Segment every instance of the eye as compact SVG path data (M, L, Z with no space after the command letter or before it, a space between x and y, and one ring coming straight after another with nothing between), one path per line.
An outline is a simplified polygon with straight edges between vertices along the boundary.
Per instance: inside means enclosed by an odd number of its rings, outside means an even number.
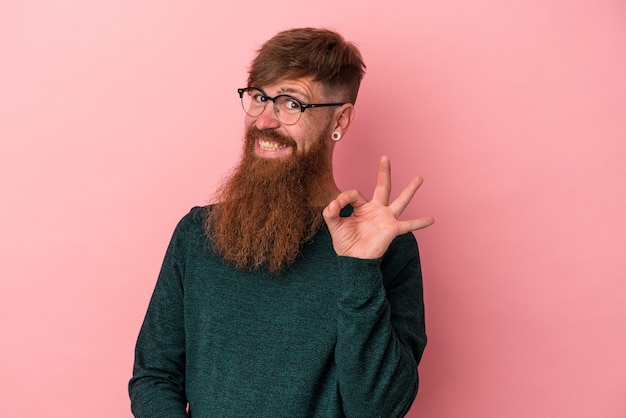
M293 100L288 100L286 103L287 108L291 109L292 110L298 110L300 109L300 105L297 101Z
M267 101L267 97L264 94L257 90L253 90L255 91L250 91L249 94L251 96L251 100L256 103L263 103Z
M287 95L282 95L284 96L279 96L279 98L276 102L280 109L286 112L292 113L296 113L301 111L301 105L296 99L292 97Z

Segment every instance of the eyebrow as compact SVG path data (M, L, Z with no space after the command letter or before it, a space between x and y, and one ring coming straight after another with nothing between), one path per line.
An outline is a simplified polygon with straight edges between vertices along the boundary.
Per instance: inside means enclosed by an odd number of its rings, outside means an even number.
M296 94L303 97L305 101L310 101L310 97L305 93L300 90L289 87L285 87L287 88L280 88L277 93L276 95L288 93L291 94Z

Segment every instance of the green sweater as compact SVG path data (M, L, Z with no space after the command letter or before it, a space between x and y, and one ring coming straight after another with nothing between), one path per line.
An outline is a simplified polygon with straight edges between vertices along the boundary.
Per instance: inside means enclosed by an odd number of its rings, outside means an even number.
M426 343L420 264L416 243L412 233L397 237L382 259L368 260L336 256L328 229L324 224L291 267L279 276L273 276L264 270L244 272L227 263L210 250L203 226L208 209L196 207L180 221L173 235L137 341L133 374L129 387L132 409L135 416L148 418L205 417L395 417L406 415L416 395L418 383L417 367Z

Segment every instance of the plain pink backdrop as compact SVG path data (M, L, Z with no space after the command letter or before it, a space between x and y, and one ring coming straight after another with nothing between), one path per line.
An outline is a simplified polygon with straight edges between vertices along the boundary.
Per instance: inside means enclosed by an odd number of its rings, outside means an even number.
M126 386L131 373L134 344L172 229L191 206L208 203L218 181L239 158L243 115L234 89L244 85L247 65L259 45L281 29L306 25L332 27L359 44L368 66L352 128L339 145L335 161L340 186L371 193L378 159L383 152L391 156L396 191L417 173L427 179L405 217L434 215L436 225L417 234L423 262L429 343L421 365L421 390L409 416L434 418L623 417L626 413L626 233L626 6L622 0L452 0L269 2L23 0L0 3L0 323L2 334L0 373L0 417L130 417Z

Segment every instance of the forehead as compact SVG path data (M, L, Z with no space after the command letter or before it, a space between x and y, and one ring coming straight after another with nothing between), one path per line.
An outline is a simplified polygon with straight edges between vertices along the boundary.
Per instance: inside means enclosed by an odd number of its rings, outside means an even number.
M268 95L273 96L281 94L287 94L292 95L305 101L311 101L321 97L322 89L321 82L313 81L312 78L306 77L307 78L291 79L286 79L269 85L257 86L264 90Z

